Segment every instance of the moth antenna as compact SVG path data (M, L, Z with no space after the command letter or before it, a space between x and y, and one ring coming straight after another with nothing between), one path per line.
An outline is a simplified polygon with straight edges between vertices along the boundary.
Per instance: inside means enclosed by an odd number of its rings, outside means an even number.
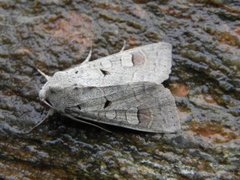
M85 64L85 63L89 62L90 59L92 54L92 47L91 47L87 57L81 64Z
M93 126L102 130L109 133L113 133L112 132L104 128L92 123L81 120L74 117L70 116L66 114L62 114L65 116L76 121L86 124Z
M32 128L28 131L23 133L24 134L29 134L30 133L42 124L48 120L48 118L54 114L54 110L52 109L50 109L47 114L45 118L38 123Z
M46 80L49 80L50 78L51 77L47 75L40 70L38 68L37 70L40 74L46 78Z
M126 46L126 42L127 41L123 40L123 46L119 53L123 52Z

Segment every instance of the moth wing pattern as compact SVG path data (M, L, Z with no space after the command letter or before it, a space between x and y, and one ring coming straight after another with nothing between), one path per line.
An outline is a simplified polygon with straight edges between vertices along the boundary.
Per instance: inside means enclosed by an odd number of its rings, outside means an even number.
M64 112L70 117L83 119L101 123L113 125L146 132L167 133L172 133L180 130L180 124L174 99L169 90L165 88L160 84L145 82L140 82L131 84L102 87L88 87L76 89L72 92L66 89L67 94L76 99L69 100L68 104L73 104L70 106L65 108Z
M83 86L101 87L108 86L112 86L138 82L150 82L159 84L168 78L171 71L172 61L172 48L171 44L163 42L159 42L122 51L118 53L101 58L96 60L81 64L69 69L62 71L56 72L49 82L53 84L58 84L62 86L69 86L73 84L80 84Z
M39 92L39 96L42 101L48 104L52 108L68 117L72 117L73 120L88 120L147 132L166 133L172 133L180 130L180 123L174 98L169 90L165 88L161 83L168 78L171 71L172 61L172 46L168 43L160 42L127 50L102 58L88 62L90 55L85 62L72 68L56 72L52 77L48 77L46 83Z

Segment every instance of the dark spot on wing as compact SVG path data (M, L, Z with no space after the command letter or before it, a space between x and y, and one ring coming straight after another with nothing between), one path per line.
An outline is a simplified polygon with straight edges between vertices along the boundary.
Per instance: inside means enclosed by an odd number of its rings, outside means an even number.
M105 70L101 69L100 69L100 70L104 76L105 76L110 74L111 73Z
M112 104L112 102L108 100L107 99L104 105L104 109L108 107Z
M148 127L149 123L150 124L152 120L152 113L150 109L139 109L137 113L138 119L140 122L140 126L144 127Z
M79 71L75 71L75 74L79 73L77 72Z
M81 110L81 106L79 105L77 105L77 107L80 111Z

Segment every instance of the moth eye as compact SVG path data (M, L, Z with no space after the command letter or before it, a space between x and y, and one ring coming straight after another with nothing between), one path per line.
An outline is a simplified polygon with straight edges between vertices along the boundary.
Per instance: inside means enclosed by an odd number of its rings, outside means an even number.
M62 89L60 87L56 86L49 86L48 91L48 93L53 94L59 93L58 92Z
M112 104L112 102L108 100L107 99L104 105L104 109L108 107Z
M52 88L48 91L52 94L56 93L56 90Z
M105 70L101 69L100 69L100 70L104 76L105 76L110 74L111 73Z

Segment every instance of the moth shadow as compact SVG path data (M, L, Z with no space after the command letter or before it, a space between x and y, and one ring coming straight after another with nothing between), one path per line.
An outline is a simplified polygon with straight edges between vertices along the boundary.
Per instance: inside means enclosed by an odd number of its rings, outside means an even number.
M56 113L53 117L49 118L51 119L49 123L48 122L49 129L54 130L52 129L59 130L64 129L65 132L69 130L71 132L72 130L79 131L84 131L88 133L95 133L100 134L98 133L105 134L126 134L145 135L146 133L146 132L130 129L122 127L100 123L95 122L83 119L80 120L84 122L75 121L67 117L61 116L61 115ZM147 133L148 134L152 134L154 135L156 133Z

